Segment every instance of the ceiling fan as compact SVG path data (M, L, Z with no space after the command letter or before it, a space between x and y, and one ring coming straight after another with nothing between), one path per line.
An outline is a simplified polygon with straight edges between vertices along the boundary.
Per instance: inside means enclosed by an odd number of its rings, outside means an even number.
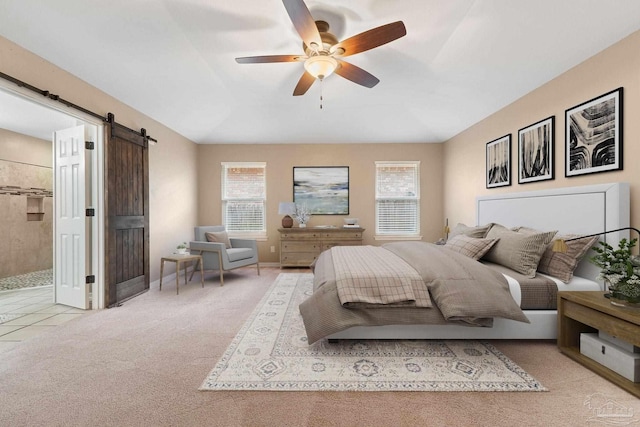
M245 57L236 58L237 62L243 64L251 63L304 62L305 70L292 95L297 96L305 94L316 79L322 80L334 72L342 77L360 85L370 88L374 87L379 81L375 76L360 68L341 59L341 58L363 52L388 43L406 35L406 29L402 21L395 22L374 28L339 42L335 36L329 32L329 24L324 21L315 21L303 0L283 0L284 5L292 21L295 28L303 40L304 55L276 55Z

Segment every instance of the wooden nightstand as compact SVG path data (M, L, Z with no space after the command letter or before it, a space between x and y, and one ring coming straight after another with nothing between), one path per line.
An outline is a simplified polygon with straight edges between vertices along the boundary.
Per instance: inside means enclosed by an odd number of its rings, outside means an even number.
M604 296L604 292L598 291L563 291L558 293L558 333L557 344L560 351L576 361L619 386L634 395L640 398L640 383L635 383L631 381L584 355L580 351L580 334L584 332L596 332L600 330L617 337L636 346L640 346L640 313L632 309L627 309L614 306Z

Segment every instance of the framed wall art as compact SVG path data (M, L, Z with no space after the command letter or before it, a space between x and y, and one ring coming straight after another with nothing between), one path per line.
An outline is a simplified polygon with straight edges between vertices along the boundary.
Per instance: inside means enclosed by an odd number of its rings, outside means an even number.
M552 116L519 130L518 135L518 183L521 184L554 179L554 125L555 117Z
M511 185L511 134L509 134L490 142L486 144L486 188L493 188Z
M623 87L566 110L565 115L565 176L570 177L579 175L623 169L622 123L623 115Z
M293 203L306 205L312 215L349 215L349 167L345 166L331 166L309 167L293 167Z

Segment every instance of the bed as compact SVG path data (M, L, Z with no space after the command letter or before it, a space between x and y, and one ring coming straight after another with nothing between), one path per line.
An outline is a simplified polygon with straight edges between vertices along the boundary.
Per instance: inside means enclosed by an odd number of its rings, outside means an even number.
M413 303L406 307L401 303L395 305L369 306L343 304L333 286L324 286L336 277L336 269L331 259L336 255L330 252L321 254L314 270L314 293L299 306L310 343L325 338L330 340L347 339L555 339L557 335L556 307L526 307L521 311L526 319L521 319L510 309L491 318L470 316L466 317L442 315L449 312L449 308L438 309L441 300L431 301L432 307L425 307L426 301L417 307ZM476 224L498 224L507 229L536 230L561 235L585 235L629 226L629 185L624 182L478 197L476 201ZM534 272L535 276L548 284L552 281L554 290L601 290L601 285L594 281L599 269L587 261L588 255L579 262L572 279L566 283L552 276ZM519 307L527 299L518 281L524 277L480 258L483 263L493 266L490 270L499 272L495 279L499 287L506 288L511 300L502 305L514 304ZM420 242L390 243L392 253L403 252L411 259L411 253L418 250L416 245L431 246L427 251L443 251L437 246ZM628 237L628 231L606 234L599 239L615 245L622 237ZM437 258L439 253L427 252L422 258ZM425 322L412 320L415 315L428 318ZM429 282L429 298L435 295ZM390 250L384 244L379 250ZM426 269L418 263L417 270ZM341 279L345 272L337 272ZM450 258L460 257L448 253ZM465 265L462 270L473 268ZM340 258L347 252L339 252ZM416 281L414 277L404 281ZM419 276L425 280L420 270Z

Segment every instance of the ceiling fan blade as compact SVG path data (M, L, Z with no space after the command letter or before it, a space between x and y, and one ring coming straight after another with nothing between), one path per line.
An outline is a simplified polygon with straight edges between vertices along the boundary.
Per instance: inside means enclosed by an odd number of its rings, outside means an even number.
M250 63L263 63L286 62L295 62L300 61L301 55L271 55L267 56L262 56L242 57L236 58L236 62L243 64Z
M336 55L344 57L366 51L393 41L406 35L406 29L402 21L399 21L377 27L349 38L333 46L331 50ZM340 53L341 49L345 52Z
M303 0L283 0L283 3L288 13L293 24L306 46L312 47L313 42L318 48L322 49L323 44L315 22L309 10Z
M337 60L339 67L335 71L336 74L340 75L340 76L360 85L370 88L374 87L378 82L379 84L379 79L374 76L366 71L354 65L347 62L341 60Z
M297 96L304 95L315 81L316 79L312 75L305 71L298 83L295 89L294 88L293 96Z

